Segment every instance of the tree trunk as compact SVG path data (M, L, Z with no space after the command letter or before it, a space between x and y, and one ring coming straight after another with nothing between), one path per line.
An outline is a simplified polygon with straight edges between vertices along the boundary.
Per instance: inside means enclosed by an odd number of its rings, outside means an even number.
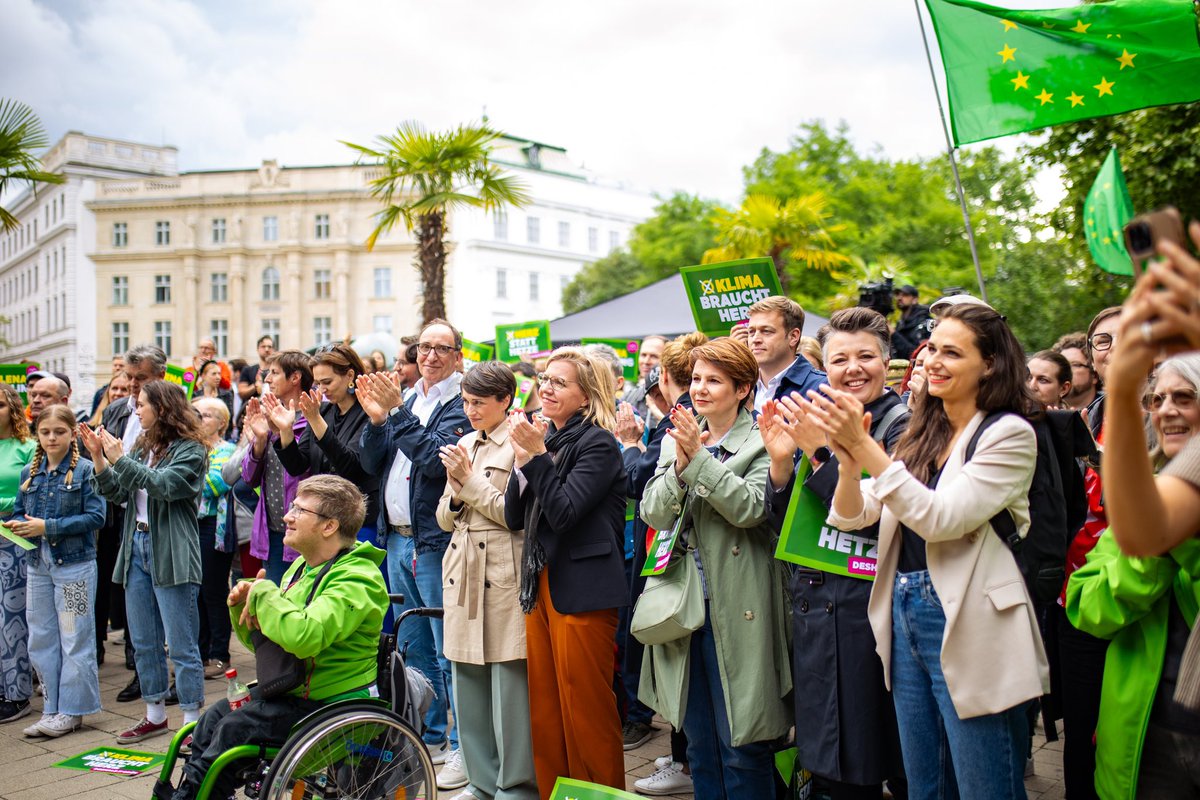
M780 247L774 247L769 254L774 264L779 279L782 292L784 296L788 295L790 276L786 270L787 261L784 257L784 249Z
M445 227L445 212L431 212L421 216L416 227L418 249L415 255L415 264L421 277L423 288L422 319L424 325L434 318L446 318L444 291L445 277L445 265L447 253L444 241Z

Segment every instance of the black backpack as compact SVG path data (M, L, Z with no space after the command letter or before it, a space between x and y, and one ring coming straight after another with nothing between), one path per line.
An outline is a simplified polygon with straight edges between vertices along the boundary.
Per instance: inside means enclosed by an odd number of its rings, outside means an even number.
M1060 594L1065 577L1066 554L1073 535L1084 523L1088 509L1083 476L1076 459L1096 456L1096 448L1089 429L1079 413L1067 410L1049 410L1042 419L1030 420L1037 440L1037 460L1028 496L1031 524L1027 535L1023 540L1018 534L1015 522L1008 509L1001 510L990 521L992 527L1014 554L1032 599L1039 603L1053 602ZM964 463L970 461L982 434L1009 411L997 411L987 415L967 444Z

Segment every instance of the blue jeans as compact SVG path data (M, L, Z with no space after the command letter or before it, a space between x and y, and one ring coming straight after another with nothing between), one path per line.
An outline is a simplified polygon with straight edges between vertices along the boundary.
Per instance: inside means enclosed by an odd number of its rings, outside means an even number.
M94 607L97 587L97 562L93 560L54 566L49 548L43 537L40 545L39 562L29 562L27 592L27 616L29 623L29 654L33 667L41 677L45 690L43 713L81 716L98 713L101 709L96 650Z
M198 583L187 583L170 587L155 587L153 580L152 533L134 531L132 543L133 552L125 586L128 634L132 639L143 698L150 704L165 698L169 687L164 642L169 648L171 658L175 666L176 685L182 711L198 709L204 701L203 670L199 649Z
M731 734L710 615L706 614L705 624L691 635L689 683L683 729L688 741L687 754L697 800L740 800L744 798L771 798L775 796L774 772L775 768L773 749L770 742L754 742L737 747L731 746Z
M407 643L406 665L416 668L429 678L435 690L435 697L426 716L426 730L423 737L427 744L439 745L446 740L449 728L447 715L453 693L452 676L450 662L444 656L443 622L439 619L415 617L407 620L400 629L399 641ZM405 605L395 607L396 614L410 607L443 607L442 553L432 552L415 555L415 540L392 532L387 539L388 583L393 593L403 593ZM452 750L459 748L457 729L449 730L449 739Z
M893 639L891 661L891 681L910 799L933 800L1025 798L1024 765L1030 743L1025 703L1000 713L960 720L955 710L941 669L941 651L946 618L928 571L897 574L893 594Z
M284 555L283 532L268 531L269 546L268 551L268 557L263 563L263 568L266 572L266 578L272 581L278 585L282 583L282 578L291 562L284 561Z

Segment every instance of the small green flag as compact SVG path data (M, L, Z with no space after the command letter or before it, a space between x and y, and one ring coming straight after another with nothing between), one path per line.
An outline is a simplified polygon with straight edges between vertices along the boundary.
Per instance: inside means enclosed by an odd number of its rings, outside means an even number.
M958 145L1054 125L1164 104L1192 102L1200 99L1200 44L1192 0L1123 0L1056 9L1034 10L1004 9L971 0L925 0L933 21L945 70L954 140Z
M1134 216L1132 203L1116 150L1112 148L1087 195L1084 206L1084 224L1088 246L1097 265L1111 274L1133 275L1132 261L1125 247L1123 228Z

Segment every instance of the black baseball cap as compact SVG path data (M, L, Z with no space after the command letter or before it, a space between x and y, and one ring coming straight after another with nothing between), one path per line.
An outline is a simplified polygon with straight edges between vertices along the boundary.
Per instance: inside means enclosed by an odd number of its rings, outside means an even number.
M919 293L916 287L912 285L907 284L899 287L895 290L894 294L899 294L913 296L919 296Z

